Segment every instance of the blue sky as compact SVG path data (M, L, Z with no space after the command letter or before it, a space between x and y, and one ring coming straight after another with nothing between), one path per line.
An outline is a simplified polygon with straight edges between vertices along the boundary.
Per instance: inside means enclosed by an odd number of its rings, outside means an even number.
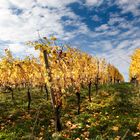
M36 56L37 52L32 48L25 46L24 42L31 40L37 40L38 38L37 31L39 30L41 36L49 36L53 34L60 40L60 42L69 44L73 47L78 48L92 55L106 58L108 62L114 64L122 73L125 77L126 80L128 80L130 57L131 55L136 48L140 47L140 0L23 0L0 0L0 54L3 54L5 48L10 48L14 55L19 57L27 55L32 54Z

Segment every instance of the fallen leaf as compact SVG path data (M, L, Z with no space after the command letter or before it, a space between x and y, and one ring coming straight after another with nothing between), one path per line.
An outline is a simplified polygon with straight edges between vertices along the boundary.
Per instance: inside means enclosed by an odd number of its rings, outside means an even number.
M113 126L112 129L114 131L118 131L119 129L119 127L115 126Z

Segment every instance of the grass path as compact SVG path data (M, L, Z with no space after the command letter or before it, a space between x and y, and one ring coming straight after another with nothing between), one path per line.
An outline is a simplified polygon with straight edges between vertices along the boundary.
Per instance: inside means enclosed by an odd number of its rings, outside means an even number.
M140 140L140 96L139 89L128 83L122 83L124 84L107 85L101 86L100 90L98 95L95 95L95 90L93 86L92 91L92 102L89 102L87 94L88 90L83 88L81 91L81 114L77 115L76 95L70 94L64 101L64 105L61 111L61 119L63 126L63 131L60 133L54 133L54 127L53 116L51 107L50 102L46 100L45 92L43 93L36 89L32 89L32 97L31 110L28 114L27 107L27 103L26 90L14 91L14 94L16 101L15 103L11 102L11 95L9 94L0 93L0 140L27 140L31 139L36 140L95 140Z

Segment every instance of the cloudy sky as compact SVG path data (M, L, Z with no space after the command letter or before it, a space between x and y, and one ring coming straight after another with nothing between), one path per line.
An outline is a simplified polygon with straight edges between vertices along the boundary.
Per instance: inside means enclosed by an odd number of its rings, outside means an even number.
M124 75L127 81L129 71L130 55L133 53L134 49L140 47L140 0L0 0L0 56L5 52L2 50L9 47L15 56L23 56L27 55L31 53L37 56L37 52L32 49L24 45L24 42L38 39L37 31L39 30L41 36L49 36L53 34L58 38L59 38L62 43L66 43L85 51L90 54L105 58L111 63L115 65Z

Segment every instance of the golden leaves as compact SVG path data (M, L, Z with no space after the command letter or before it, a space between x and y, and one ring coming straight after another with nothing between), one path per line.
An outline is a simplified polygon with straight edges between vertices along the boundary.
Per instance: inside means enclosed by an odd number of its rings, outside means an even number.
M117 126L113 126L112 129L114 131L118 131L119 129L119 127Z
M113 139L116 140L121 140L121 136L117 136Z
M51 36L50 40L56 41L57 39L55 36Z
M78 127L77 124L72 124L72 122L71 121L67 121L66 124L67 127L71 130L76 129Z
M32 118L30 114L26 114L22 116L22 119L29 120L33 119Z
M75 140L80 140L80 138L76 138Z
M132 136L136 137L140 136L140 132L134 132L136 133L132 132Z
M80 85L88 85L90 81L91 83L95 83L98 75L99 80L99 84L107 83L109 79L109 75L112 79L119 78L121 81L123 78L119 72L114 66L110 65L109 66L105 60L106 59L98 59L87 54L77 49L68 47L69 46L57 46L55 42L58 39L52 35L50 38L44 37L44 38L34 42L29 42L28 44L32 46L34 46L35 50L40 50L40 54L39 58L30 57L28 56L22 60L14 58L9 50L6 50L6 57L3 58L0 62L0 66L2 65L2 67L0 67L0 73L1 73L0 78L2 82L3 85L7 83L11 85L16 85L27 84L33 86L41 86L46 84L48 88L54 87L53 88L55 92L55 95L66 94L67 89L73 87L73 93L75 92L79 92L82 86ZM44 54L46 54L47 59L48 57L48 62L49 70L46 70L46 68L44 63L45 57L44 59ZM61 99L56 98L56 99L61 100Z
M140 132L140 121L137 126L137 130L139 130Z
M137 79L140 84L140 49L138 49L140 48L136 49L131 57L131 61L132 59L129 70L130 79L135 78L136 78L136 81Z

